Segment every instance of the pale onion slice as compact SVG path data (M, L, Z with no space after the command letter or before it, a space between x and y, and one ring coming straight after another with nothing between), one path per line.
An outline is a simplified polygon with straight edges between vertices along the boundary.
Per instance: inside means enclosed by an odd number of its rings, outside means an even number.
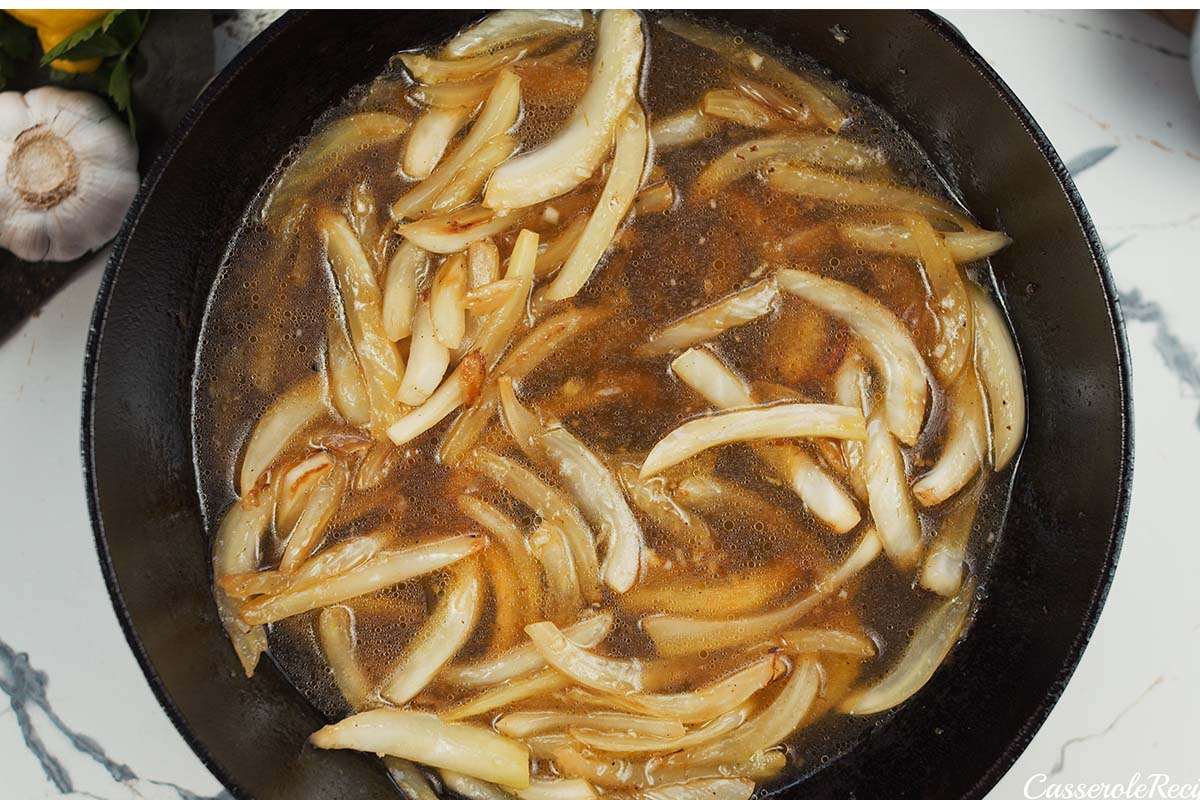
M775 58L756 51L733 37L710 28L704 27L680 17L668 17L658 19L658 24L669 31L701 47L711 50L732 64L756 74L780 86L784 92L793 96L809 109L822 125L836 134L849 120L847 114L831 99L811 82L801 77Z
M417 221L400 224L396 228L397 233L428 251L441 254L459 253L476 241L499 234L518 223L522 217L517 213L497 213L480 206L471 206L439 216L430 216Z
M817 134L798 134L794 135L756 139L738 144L709 163L695 180L693 189L697 198L714 197L727 186L771 163L784 163L801 162L838 170L857 172L882 163L882 156L879 151L837 136Z
M273 622L318 608L336 604L401 583L446 567L472 554L483 546L485 538L472 534L463 534L423 543L403 550L381 552L353 569L320 581L286 590L277 594L260 598L243 605L239 616L249 625Z
M327 373L330 386L330 394L334 407L346 422L355 427L365 427L370 421L370 405L363 377L352 348L340 320L331 319L327 327Z
M925 218L914 214L907 214L902 217L916 244L930 295L929 308L937 321L936 334L929 355L938 376L943 382L950 383L956 379L971 356L974 339L973 313L963 278L949 250Z
M630 10L608 9L601 13L589 85L571 117L547 144L510 160L495 171L485 193L485 206L496 209L514 209L534 205L572 190L592 175L609 149L619 122L636 99L644 42L640 15Z
M992 299L981 289L973 284L969 285L976 317L976 335L977 357L988 400L988 410L992 424L993 465L996 471L1004 469L1017 453L1025 434L1026 417L1025 392L1020 359L1003 314Z
M835 594L848 581L873 562L883 548L875 529L868 529L842 564L819 581L812 591L788 605L752 616L721 620L716 620L672 614L664 614L642 618L640 625L661 656L672 657L725 649L764 641L796 623L827 598Z
M865 659L872 658L878 653L871 639L855 633L844 631L821 628L799 628L783 633L780 638L789 650L796 653L826 653Z
M449 211L460 207L478 198L493 171L509 157L517 149L518 142L514 137L504 134L493 138L483 145L475 155L431 202L429 210L433 213Z
M310 456L289 469L283 475L276 489L275 523L276 531L287 532L292 529L304 508L311 493L324 474L334 466L334 460L327 452L321 451Z
M637 753L672 752L694 747L711 742L715 738L726 735L745 722L749 714L749 708L744 705L716 717L704 725L689 732L667 737L658 737L622 730L611 732L604 732L572 726L570 733L573 739L583 746L596 750L615 753Z
M400 341L411 335L419 288L424 276L428 269L429 257L427 252L412 242L403 240L390 260L385 280L383 294L383 324L388 338L394 341Z
M770 467L802 500L810 512L838 534L844 534L856 528L861 520L861 514L854 501L840 483L826 471L814 457L799 447L792 445L778 445L767 443L755 443L754 449L759 458Z
M720 679L687 692L608 695L613 703L632 712L675 720L687 724L707 722L740 706L761 690L786 674L788 666L786 658L777 653L768 653Z
M319 644L340 693L353 710L360 710L372 704L373 686L355 656L355 637L353 611L343 606L332 606L322 610L318 617L317 630Z
M512 705L529 699L544 696L570 685L570 679L553 669L545 668L538 671L517 677L488 689L463 704L453 707L441 713L442 718L451 721L466 719L487 714L497 709Z
M314 376L297 384L273 401L257 422L246 445L239 474L238 489L244 506L257 505L262 483L269 480L269 471L275 461L295 436L326 410L323 386L319 378Z
M644 113L639 105L634 103L617 127L615 149L610 171L596 206L570 254L546 290L546 299L553 301L562 300L576 295L586 283L609 248L618 229L626 217L640 187L648 148L648 139ZM490 195L495 178L488 189ZM494 175L500 175L501 167Z
M747 722L723 738L692 750L688 750L671 757L678 762L693 764L738 762L781 742L799 728L817 696L822 681L819 663L814 658L804 657L798 662L783 688L771 703Z
M981 487L964 497L941 520L922 567L919 582L922 588L946 597L953 597L960 591L966 574L965 563L968 545L978 510L981 494Z
M386 439L376 441L362 458L354 475L353 488L355 492L365 492L378 487L396 465L399 453L398 449Z
M489 589L492 618L487 653L492 654L505 652L523 639L523 627L534 619L540 618L535 614L541 602L540 586L535 599L522 585L511 560L503 548L489 547L483 550L482 558ZM531 602L536 599L538 606Z
M522 284L521 279L500 279L471 290L464 297L464 308L474 315L480 315L494 310L505 303L514 291L518 290Z
M386 546L390 536L382 531L346 539L329 547L307 560L292 574L284 574L277 569L246 572L221 576L217 582L229 597L240 600L263 594L275 594L308 585L348 571L364 563Z
M592 531L579 509L558 490L548 485L535 474L515 461L478 448L474 453L470 463L472 468L493 482L504 491L535 512L538 516L560 529L567 537L585 601L593 602L600 597L600 570Z
M734 409L693 419L682 424L657 443L646 457L640 472L642 478L649 477L708 449L730 443L781 438L816 437L863 439L867 435L861 411L852 408L826 404L785 402L767 406Z
M637 614L668 613L707 617L722 617L759 610L789 591L793 587L797 572L795 565L784 560L776 560L764 566L735 572L723 572L715 577L666 575L652 583L643 583L621 597L619 602L622 608Z
M466 256L461 253L457 253L445 259L435 274L430 288L429 311L435 338L447 348L453 349L458 347L465 333L465 311L464 304L469 278L467 273Z
M521 739L551 732L569 729L582 729L665 739L678 739L687 732L680 721L620 712L604 711L589 711L573 713L558 711L523 711L505 714L496 721L495 728L503 734Z
M543 321L512 348L499 363L493 373L496 378L506 376L519 380L526 376L572 338L608 317L608 312L601 309L587 309L571 308ZM445 464L456 465L473 446L495 412L498 403L499 393L495 381L489 381L476 402L462 412L455 421L439 449L438 459Z
M380 693L383 699L397 706L406 704L429 684L442 667L454 657L470 638L479 617L484 591L482 572L477 558L467 558L456 563L450 570L449 581L440 597L437 605L401 655L383 683Z
M864 470L870 510L885 551L899 569L907 570L914 566L921 553L921 527L913 506L902 454L882 415L873 415L867 424Z
M640 800L750 800L754 793L755 783L752 779L733 777L704 778L678 783L667 784L643 790L637 795Z
M493 538L498 541L507 554L517 574L519 587L531 608L541 608L541 578L538 567L531 554L525 537L515 522L506 514L489 503L470 495L459 495L457 502L459 508L466 516L479 525Z
M584 514L598 531L606 543L606 550L601 572L604 581L614 592L621 593L629 590L637 581L644 559L644 536L613 474L586 446L564 428L552 428L540 437L539 442L549 461L555 465L562 480L571 490Z
M385 756L382 760L389 776L395 783L400 790L406 800L441 800L430 785L429 781L419 767L409 761L391 756Z
M712 533L705 521L677 503L667 489L665 479L659 477L642 480L638 475L638 467L633 464L624 464L617 473L625 492L637 508L686 553L700 553L712 551L715 541Z
M434 108L427 109L413 125L406 144L402 165L405 174L414 179L420 180L428 177L441 159L450 143L458 132L469 120L474 109L466 107L444 109Z
M437 340L432 323L429 301L420 301L415 312L408 363L403 379L396 396L398 401L407 405L418 406L425 402L441 383L449 365L450 357L448 347Z
M551 757L560 774L580 776L597 786L626 790L631 789L643 790L653 786L666 787L683 783L740 777L762 780L776 775L787 766L787 757L778 749L756 754L740 763L726 764L673 764L657 759L646 762L611 757L601 758L580 752L573 746L567 744L554 748Z
M838 533L844 533L855 527L861 519L858 509L842 487L807 452L793 445L780 445L758 442L753 447L755 452L804 502L811 512ZM683 382L720 410L753 405L754 398L742 379L709 350L693 348L678 356L671 364L672 371Z
M491 13L476 24L459 33L444 46L441 54L447 58L460 58L474 55L531 38L539 38L582 30L585 21L583 12L576 10L519 10L509 9Z
M585 516L608 545L601 573L606 584L617 593L627 591L636 581L643 561L644 535L615 477L596 455L563 427L545 428L534 414L520 404L513 391L511 378L505 377L498 381L505 422L520 447L533 460L547 464L555 470Z
M725 520L748 517L762 521L766 529L774 529L775 533L796 532L806 535L805 527L795 515L776 504L759 492L729 480L716 477L710 473L696 472L678 481L673 494L676 500L692 510L712 515Z
M213 547L214 592L220 619L247 677L252 676L260 656L268 647L266 631L261 625L246 622L239 617L236 603L227 595L222 587L222 579L226 576L250 572L259 566L261 542L270 524L274 508L273 487L268 487L260 493L258 506L248 506L236 501L226 513L216 535Z
M775 275L781 288L817 306L850 327L875 365L883 381L883 406L890 429L904 444L915 444L923 424L928 396L926 366L908 330L896 316L878 301L849 284L798 270L781 270Z
M512 800L513 795L492 783L450 770L442 769L439 774L446 788L455 794L468 800Z
M656 121L651 126L650 137L656 152L687 147L698 143L715 133L720 126L715 120L702 114L698 109L688 109Z
M551 621L542 621L525 627L526 633L547 663L576 683L602 692L621 695L642 691L645 685L644 666L640 659L617 659L595 654L573 643Z
M736 90L724 89L712 89L705 93L700 102L700 110L705 116L730 122L740 126L751 128L765 128L779 121L777 117L764 105Z
M349 481L349 471L345 465L338 463L323 474L307 499L305 505L287 539L284 552L278 570L284 574L295 573L320 544L329 525L340 505Z
M834 399L840 404L861 409L865 415L869 413L870 378L863 359L857 352L852 350L846 355L834 376ZM841 445L842 452L847 468L847 476L856 496L863 501L867 501L867 491L865 475L865 445L862 441L842 440Z
M774 776L787 766L787 756L778 749L756 754L739 763L699 765L684 764L678 765L658 760L648 762L620 759L610 756L603 758L584 754L567 743L554 749L550 756L561 773L582 777L594 784L620 790L637 789L641 790L653 786L667 787L683 783L694 783L702 780L735 778L764 779Z
M542 277L552 274L562 266L573 251L589 222L591 216L585 215L578 215L551 240L541 248L535 267L535 276Z
M413 187L391 206L391 215L397 220L419 216L429 210L433 201L490 140L508 132L517 121L520 108L520 79L511 70L505 69L500 72L477 118L464 138L454 150L444 158L430 176Z
M277 230L291 211L311 197L316 186L329 175L340 161L362 150L399 139L409 128L409 122L402 117L380 112L366 112L345 117L332 122L311 139L298 156L283 172L271 191L262 211L262 220L269 229Z
M955 597L944 600L920 621L899 660L876 682L855 692L841 702L839 708L842 712L857 716L879 713L899 705L922 689L945 659L961 635L971 609L975 586L973 581L967 581Z
M472 290L478 289L501 279L499 251L494 241L490 239L485 239L471 244L467 251L469 283Z
M539 616L562 622L575 618L584 605L578 574L565 535L554 525L543 522L529 537L530 548L541 565L545 581L544 605Z
M474 80L443 83L435 85L414 85L407 94L415 102L435 108L467 108L473 111L479 107L496 83L496 76L485 76Z
M919 257L919 251L910 231L904 225L888 223L878 225L848 222L836 226L840 235L854 245L873 252L890 253L910 257ZM980 229L976 231L937 232L955 262L961 265L986 259L1010 244L1012 240L1004 233Z
M600 796L587 780L576 778L558 778L556 779L533 779L528 787L516 791L517 796L522 800L594 800Z
M635 199L634 210L636 214L652 214L665 212L674 206L676 198L675 189L668 180L663 180L648 186L639 192Z
M378 435L395 421L399 413L395 398L404 373L404 362L384 329L382 317L382 296L373 271L356 236L342 215L323 209L317 216L317 226L326 245L328 260L334 274L348 324L351 340L364 376L372 413L372 428Z
M470 664L449 666L439 675L439 679L456 686L486 686L502 683L528 675L545 667L547 663L532 643L526 643L495 657ZM593 647L605 639L615 623L613 615L607 611L589 614L579 621L563 629L563 634L577 646L585 648Z
M508 47L474 56L455 59L439 59L417 53L402 53L397 56L418 82L428 85L467 81L482 77L504 66L522 58L530 52L547 43L543 40L519 43Z
M805 123L809 121L813 114L808 109L774 87L748 78L734 71L728 76L735 88L744 95L757 101L768 108L773 112L794 122Z
M748 384L709 349L703 348L690 348L675 358L670 365L671 372L682 382L718 409L727 410L739 407L756 405Z
M777 163L766 177L767 184L774 190L806 199L824 201L838 204L877 207L910 212L955 225L967 232L978 228L967 215L946 202L912 188L887 182L858 179L795 164Z
M925 507L933 506L945 501L962 490L979 471L988 458L988 432L984 405L977 375L973 366L967 365L947 393L947 425L941 452L933 466L914 483L912 488L913 496Z
M325 726L310 736L310 743L321 749L350 749L402 758L433 767L449 769L484 780L518 788L529 785L529 752L524 745L477 725L447 722L430 713L392 709L375 709L356 714L332 725Z
M637 349L641 355L657 355L681 349L714 338L727 330L753 322L775 311L779 302L779 290L773 278L767 278L739 291L735 292L712 304L687 315L651 335L647 341Z

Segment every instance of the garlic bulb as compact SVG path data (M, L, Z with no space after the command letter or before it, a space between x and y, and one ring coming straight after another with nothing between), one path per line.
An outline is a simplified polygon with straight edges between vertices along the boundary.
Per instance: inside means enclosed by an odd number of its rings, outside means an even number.
M0 92L0 164L4 164L4 176L0 184L0 245L27 261L69 261L98 248L114 237L138 188L137 149L125 124L94 94L41 86L26 93Z

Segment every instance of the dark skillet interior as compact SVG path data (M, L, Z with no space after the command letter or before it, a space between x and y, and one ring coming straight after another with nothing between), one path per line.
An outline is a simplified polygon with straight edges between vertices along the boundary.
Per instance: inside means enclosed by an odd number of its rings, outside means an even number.
M1099 244L1074 187L1044 136L997 77L951 28L931 15L896 12L726 12L720 17L814 56L877 102L911 132L976 216L1016 240L993 261L1024 359L1031 417L1007 523L976 620L968 636L922 692L840 758L799 771L805 798L982 797L1023 749L1059 695L1093 627L1112 574L1123 526L1131 465L1128 372L1123 335ZM192 467L189 406L193 359L206 298L239 216L282 153L351 88L377 74L393 52L440 39L477 15L470 12L356 13L290 15L256 40L206 91L143 186L104 279L87 357L83 439L90 506L103 569L125 632L163 706L206 764L241 798L392 798L390 783L371 758L344 752L318 752L304 743L323 720L269 663L247 682L217 621L209 589L208 540L203 529ZM836 23L849 35L840 45L829 31Z

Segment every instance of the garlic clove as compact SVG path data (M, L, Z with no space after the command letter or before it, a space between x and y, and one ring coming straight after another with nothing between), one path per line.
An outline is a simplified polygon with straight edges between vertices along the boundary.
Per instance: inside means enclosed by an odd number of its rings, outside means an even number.
M42 86L23 95L13 92L0 94L0 219L0 244L25 260L72 260L105 244L116 234L139 185L136 147L123 122L95 95Z

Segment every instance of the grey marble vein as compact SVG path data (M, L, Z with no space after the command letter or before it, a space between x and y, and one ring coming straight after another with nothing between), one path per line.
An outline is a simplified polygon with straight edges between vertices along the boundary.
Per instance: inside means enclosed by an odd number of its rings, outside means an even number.
M1110 256L1117 251L1136 238L1136 234L1131 234L1111 244L1101 242L1106 254Z
M1116 715L1112 721L1102 730L1089 734L1068 739L1060 746L1058 759L1049 771L1049 777L1061 773L1065 765L1066 750L1073 745L1100 738L1114 730L1121 720L1146 698L1150 692L1163 683L1164 678L1159 676L1136 698Z
M1195 351L1186 342L1173 332L1162 308L1158 303L1144 298L1137 288L1120 293L1120 304L1126 320L1151 324L1155 327L1154 344L1169 370L1175 374L1196 396L1200 398L1200 362ZM1196 425L1200 428L1200 411L1197 412Z
M76 751L105 769L115 782L131 788L141 780L131 767L110 757L95 739L69 726L51 706L47 693L49 678L46 673L33 667L27 654L18 652L0 639L0 689L8 698L9 704L27 749L37 760L48 780L60 794L106 800L101 796L75 789L70 774L59 755L53 754L39 733L34 721L34 711L40 711L55 729L64 736ZM146 782L170 789L182 800L233 800L226 791L211 797L201 796L175 784L163 781L147 780Z
M1182 50L1176 50L1123 33L1100 27L1095 27L1084 22L1076 20L1070 20L1052 13L1034 11L1040 16L1053 20L1062 24L1072 26L1078 29L1110 37L1116 40L1146 48L1161 55L1171 58L1185 60L1189 58L1188 53Z
M1113 154L1117 149L1117 145L1112 145L1090 149L1068 160L1065 165L1072 178L1078 178L1080 174L1095 166Z

